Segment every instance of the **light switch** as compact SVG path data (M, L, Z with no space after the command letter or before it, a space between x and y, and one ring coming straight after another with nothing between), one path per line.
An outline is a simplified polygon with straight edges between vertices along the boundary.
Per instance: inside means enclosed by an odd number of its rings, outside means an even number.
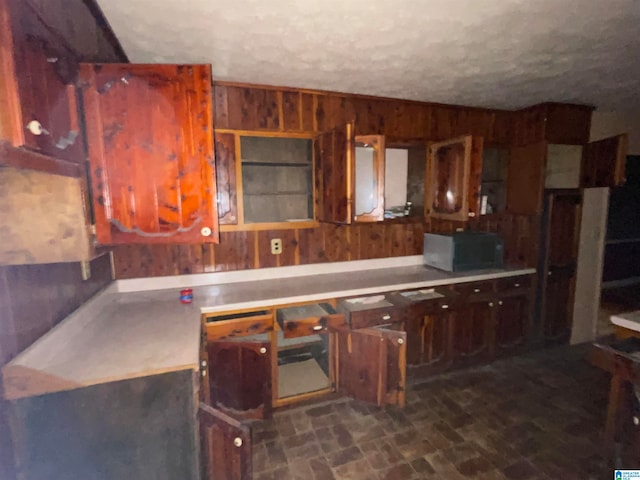
M282 252L282 240L280 239L271 239L271 253L275 255L281 254Z

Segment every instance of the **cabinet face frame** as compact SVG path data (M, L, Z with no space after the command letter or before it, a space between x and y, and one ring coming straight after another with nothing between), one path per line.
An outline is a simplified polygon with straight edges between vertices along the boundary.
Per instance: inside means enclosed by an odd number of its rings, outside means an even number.
M317 195L316 182L318 155L315 146L316 137L312 134L293 132L271 132L248 130L214 129L214 136L217 144L224 144L227 149L233 149L226 156L222 155L223 149L216 150L216 174L219 181L225 180L228 188L221 188L218 194L218 203L228 205L220 220L220 232L239 231L255 231L283 229L313 228L319 226L317 219ZM254 137L310 140L312 144L311 179L310 193L313 197L312 208L312 217L308 220L296 221L245 223L244 214L241 137Z
M474 217L479 214L479 203L480 181L482 166L482 138L469 135L429 144L427 151L427 173L425 181L425 216L455 221L467 221L470 217ZM434 210L433 206L440 189L438 185L438 166L436 160L436 156L441 148L453 147L457 145L463 146L463 154L456 168L457 186L460 192L453 195L460 197L459 211L453 212L441 212ZM441 185L442 188L449 187L450 185Z
M357 150L355 150L354 157L354 165L352 169L353 174L351 179L353 196L353 220L356 222L369 222L382 221L384 217L385 167L385 137L382 135L355 135L355 147L370 146L373 150L373 176L375 180L374 207L368 212L364 212L359 214L355 211L356 199L358 194L357 189L357 173L355 165L357 161Z

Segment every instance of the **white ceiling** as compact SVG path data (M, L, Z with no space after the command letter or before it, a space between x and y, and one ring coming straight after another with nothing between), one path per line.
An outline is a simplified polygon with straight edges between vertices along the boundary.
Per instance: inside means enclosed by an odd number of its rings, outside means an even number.
M640 0L97 0L132 63L212 63L214 78L221 80L300 87L477 106L515 108L546 101L574 102L594 105L605 110L640 109Z

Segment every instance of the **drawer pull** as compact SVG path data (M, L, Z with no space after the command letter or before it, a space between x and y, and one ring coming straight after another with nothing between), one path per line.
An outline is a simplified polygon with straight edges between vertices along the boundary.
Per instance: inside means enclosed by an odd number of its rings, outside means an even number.
M235 447L241 447L243 444L243 442L241 438L240 437L236 437L233 442Z
M206 377L207 373L207 370L206 369L202 369L201 371L201 375L202 377Z
M515 287L517 288L521 286L520 285L519 283L515 283L514 286Z
M479 293L480 291L480 289L479 288L475 288L473 291L475 292L473 293Z
M382 320L390 320L391 318L392 317L388 314L386 314L382 316Z
M399 339L398 337L397 342L399 345L403 345L404 343L404 339L400 338Z
M319 331L323 329L324 327L320 325L316 325L318 326L314 326L313 329L315 331Z
M262 347L259 349L259 353L261 354L265 354L267 351L266 347Z
M503 301L499 300L501 301L498 301L498 305L503 305Z
M489 307L493 307L494 305L494 303L493 302L489 302L488 305Z
M440 307L443 309L448 309L449 307L449 305L445 304L444 304Z

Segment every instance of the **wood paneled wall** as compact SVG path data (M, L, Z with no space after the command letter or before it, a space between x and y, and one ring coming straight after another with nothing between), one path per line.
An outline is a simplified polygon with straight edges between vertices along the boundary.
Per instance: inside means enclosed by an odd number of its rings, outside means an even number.
M319 133L354 120L357 135L384 134L387 138L387 144L417 142L428 140L436 141L467 134L482 136L487 144L509 145L512 134L512 117L515 112L419 102L405 100L317 91L258 86L248 86L219 82L214 85L214 126L218 129Z
M113 247L116 278L130 278L259 268L390 257L421 254L424 227L421 221L398 221L386 223L370 223L344 226L324 224L317 228L262 231L221 232L219 245L125 245ZM280 255L271 255L269 242L273 238L282 238L284 252Z
M446 105L328 92L224 83L214 83L214 125L216 129L317 134L350 121L355 121L357 134L385 134L388 144L407 145L445 139L466 134L483 136L486 146L507 145L546 137L546 117L552 109L547 104L515 112ZM449 232L465 225L433 220L426 224L417 219L413 222L379 223L344 226L324 224L317 228L248 232L222 232L219 245L200 246L158 245L129 245L113 247L117 279L258 268L422 254L422 234L426 231ZM536 267L537 261L539 218L535 216L502 214L485 216L468 223L470 228L500 232L505 239L506 261L511 264ZM218 179L222 191L229 182L225 172L234 175L233 169L225 168L233 164L230 145L217 153ZM282 238L283 254L275 256L270 253L270 238ZM232 217L236 214L231 205L224 205L223 216ZM218 132L216 138L219 148L225 145L225 133Z

